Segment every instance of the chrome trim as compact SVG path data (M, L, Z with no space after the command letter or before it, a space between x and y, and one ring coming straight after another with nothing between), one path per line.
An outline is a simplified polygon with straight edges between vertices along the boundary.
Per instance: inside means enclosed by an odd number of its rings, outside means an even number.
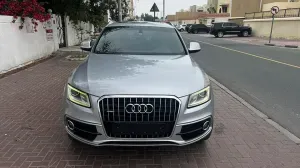
M96 123L86 122L86 121L75 118L68 115L65 115L64 118L65 121L67 117L68 118L69 118L76 121L86 124L97 126L101 126L101 127L104 125Z
M101 113L99 102L106 98L167 98L174 99L178 101L179 105L177 116L172 132L169 137L164 137L159 139L169 139L174 134L176 126L178 121L181 108L181 100L175 96L171 96L153 95L106 95L101 97L100 97L97 102L98 107L98 111L100 116L101 123L103 123L103 120ZM145 138L125 138L127 139L122 138L118 138L118 140L145 140ZM103 126L103 136L105 136L108 138L113 138L108 136L105 128L104 127L104 123ZM146 138L149 139L158 139L156 138ZM125 114L125 109L124 112Z
M119 139L109 140L104 140L100 143L97 143L89 141L79 137L74 134L69 130L68 129L66 125L65 127L67 133L75 139L83 143L94 146L183 146L191 144L196 142L199 141L204 138L212 132L212 127L208 127L210 128L204 133L200 136L188 141L184 141L168 140L159 140L161 139L152 140L146 139L142 140L144 142L148 142L146 141L153 142L153 141L162 142L162 141L175 143L178 145L166 144L152 144L146 145L148 144L139 145L135 145L134 142L137 141L141 141L141 140L131 140L127 139L125 140ZM133 142L133 144L101 144L107 142L112 142L110 141L118 142L122 141ZM102 134L101 136L103 136Z
M201 119L190 122L186 123L178 124L175 126L181 126L193 124L199 122L200 122L209 118L213 119L214 118L210 115L204 118L201 118Z

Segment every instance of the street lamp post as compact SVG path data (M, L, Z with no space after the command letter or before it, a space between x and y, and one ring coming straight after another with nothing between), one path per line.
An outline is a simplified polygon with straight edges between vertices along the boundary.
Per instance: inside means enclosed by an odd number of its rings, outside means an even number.
M165 0L163 0L163 21L165 21Z
M123 0L118 0L118 4L119 18L119 22L123 21L122 20L122 2L121 1Z

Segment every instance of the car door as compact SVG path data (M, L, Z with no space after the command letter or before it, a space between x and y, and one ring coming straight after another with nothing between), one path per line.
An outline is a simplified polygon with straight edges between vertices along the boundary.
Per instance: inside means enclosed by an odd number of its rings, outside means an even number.
M230 23L231 30L231 34L239 34L240 33L239 26L238 24L234 23Z
M223 23L222 28L223 33L226 34L231 34L231 28L230 23Z
M198 27L198 32L206 32L205 28L203 24L199 24Z

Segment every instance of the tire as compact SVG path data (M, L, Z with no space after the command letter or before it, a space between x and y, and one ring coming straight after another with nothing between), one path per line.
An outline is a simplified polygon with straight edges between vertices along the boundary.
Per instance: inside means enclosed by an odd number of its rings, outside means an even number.
M245 37L249 36L249 32L247 31L243 31L242 34L243 37Z
M219 36L215 35L214 34L215 38L219 38L217 37Z
M224 35L225 34L221 31L217 33L218 38L222 38Z

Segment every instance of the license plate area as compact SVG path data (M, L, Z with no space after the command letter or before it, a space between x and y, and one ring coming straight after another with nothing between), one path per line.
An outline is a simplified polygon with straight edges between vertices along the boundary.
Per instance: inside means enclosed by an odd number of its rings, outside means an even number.
M158 138L169 137L171 134L174 126L174 122L170 122L152 123L146 123L142 122L138 123L124 123L112 122L108 122L104 124L105 126L106 132L109 137L122 138Z

